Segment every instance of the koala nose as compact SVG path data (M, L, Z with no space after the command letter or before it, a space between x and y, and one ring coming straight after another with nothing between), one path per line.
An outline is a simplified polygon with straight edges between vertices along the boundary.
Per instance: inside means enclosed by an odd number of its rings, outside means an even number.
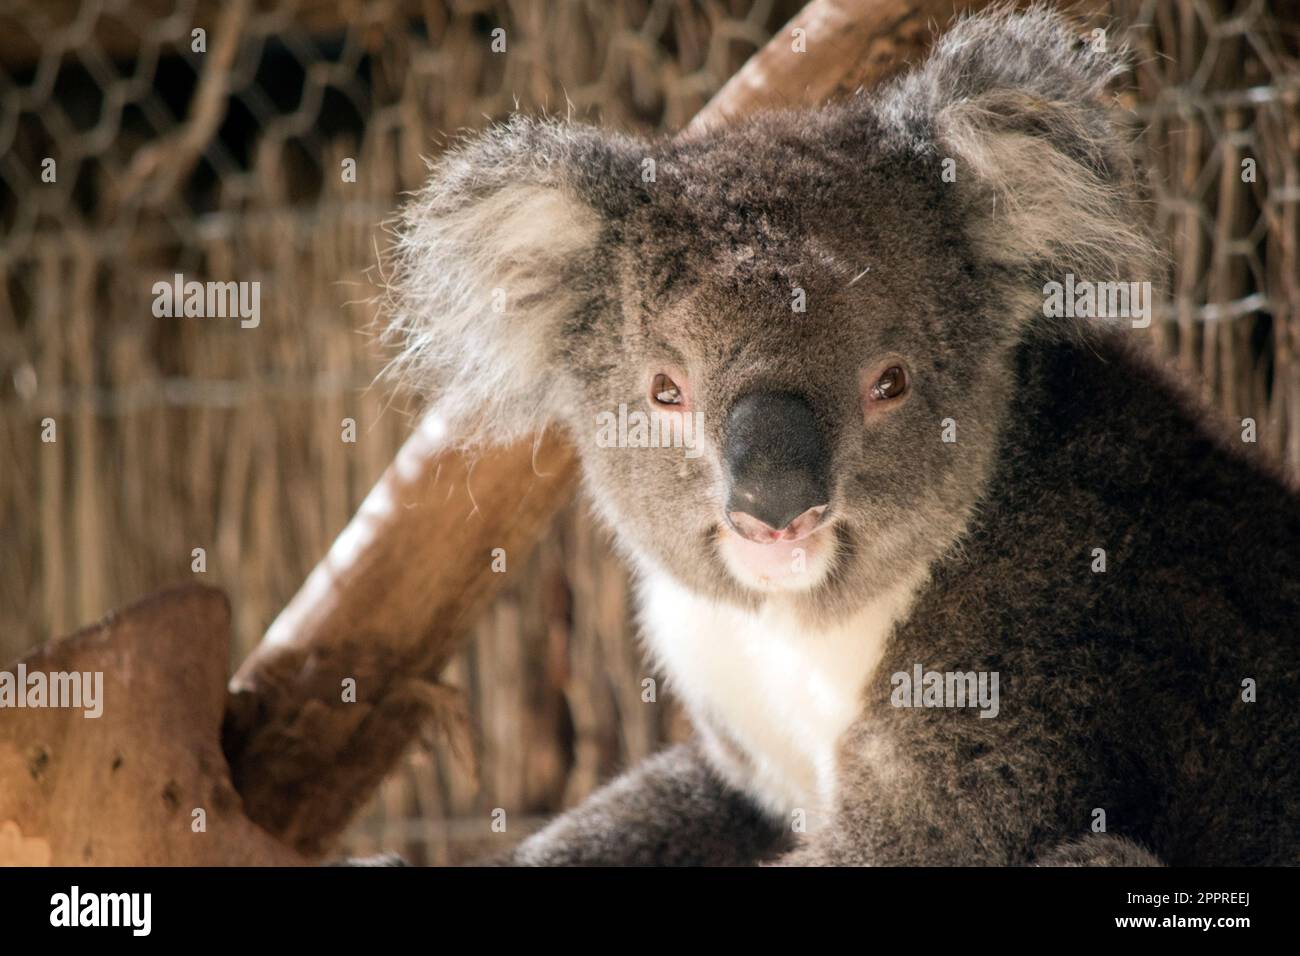
M806 510L783 528L774 528L763 521L741 511L729 511L728 518L731 527L744 538L758 543L768 543L776 541L798 541L808 536L820 524L822 516L826 510L826 505L821 505Z
M740 535L754 541L797 540L811 533L819 523L829 501L829 451L811 406L801 396L788 392L756 391L741 398L731 407L724 428L723 459L728 472L729 488L726 506L728 522Z

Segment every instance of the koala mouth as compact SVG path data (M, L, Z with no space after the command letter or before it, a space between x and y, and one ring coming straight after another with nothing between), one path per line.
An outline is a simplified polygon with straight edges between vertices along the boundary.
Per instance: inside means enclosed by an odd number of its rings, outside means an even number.
M835 537L831 521L799 540L754 541L740 535L724 524L720 526L715 539L717 551L725 568L738 583L750 589L765 592L811 590L823 581L829 572L835 554Z

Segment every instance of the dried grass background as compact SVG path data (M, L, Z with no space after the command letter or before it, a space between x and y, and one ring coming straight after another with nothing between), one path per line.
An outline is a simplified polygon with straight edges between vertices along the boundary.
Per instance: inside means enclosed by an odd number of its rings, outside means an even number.
M799 7L789 0L480 2L303 0L297 3L36 0L0 14L0 662L165 584L193 581L191 549L207 549L206 581L229 591L236 616L232 665L244 656L337 534L410 429L410 417L370 382L383 361L365 334L378 227L450 132L479 127L515 108L559 112L638 133L678 129ZM1160 226L1172 243L1172 299L1150 336L1228 416L1258 420L1261 451L1300 477L1300 88L1298 4L1244 0L1114 0L1114 14L1140 55L1125 95L1139 113ZM445 677L465 692L476 727L474 767L455 761L441 741L413 753L348 835L347 851L396 850L421 863L459 862L488 844L491 809L510 807L510 839L685 729L667 694L642 702L643 665L632 638L626 575L580 502L564 512L531 559L510 569L511 584ZM151 286L178 271L188 279L262 282L261 327L246 331L229 319L154 319ZM207 53L190 52L192 27L207 29ZM506 29L507 54L489 52L493 28ZM57 160L57 183L40 182L42 158ZM342 419L356 419L357 444L340 442ZM40 442L41 421L55 419L58 442ZM1256 160L1257 182L1241 182L1241 159ZM341 182L340 163L355 158L357 182Z

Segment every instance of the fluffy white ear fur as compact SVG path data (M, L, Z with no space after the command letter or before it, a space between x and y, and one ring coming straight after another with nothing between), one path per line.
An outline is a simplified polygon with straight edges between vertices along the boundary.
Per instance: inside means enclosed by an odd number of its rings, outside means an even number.
M972 202L973 242L987 260L1005 268L1012 294L1041 303L1041 293L1028 291L1048 280L1063 281L1065 272L1090 282L1153 281L1158 259L1138 193L1127 140L1101 101L1108 82L1124 69L1124 49L1082 38L1076 25L1042 4L1018 14L1011 6L961 21L941 38L922 68L901 80L885 98L885 114L904 128L927 128L941 156L956 159L956 187Z
M387 273L385 340L401 349L387 371L430 398L430 411L444 420L459 442L470 445L511 441L543 426L560 403L563 377L553 358L564 322L583 306L575 272L600 235L600 217L567 186L561 129L520 122L491 132L435 164L430 181L402 211Z
M1060 147L1060 137L1075 137L1081 150L1109 150L1110 143L1091 143L1096 132L1072 121L1070 106L1045 103L1020 94L990 94L946 107L935 120L941 142L958 157L958 175L972 175L978 183L977 201L987 206L977 210L972 238L989 260L1015 270L1032 268L1035 274L1061 279L1057 272L1073 271L1077 278L1097 282L1149 280L1152 245L1136 195L1132 169L1125 163L1113 178L1106 178L1077 152ZM1056 131L1052 138L1023 130L1017 118L1037 116Z

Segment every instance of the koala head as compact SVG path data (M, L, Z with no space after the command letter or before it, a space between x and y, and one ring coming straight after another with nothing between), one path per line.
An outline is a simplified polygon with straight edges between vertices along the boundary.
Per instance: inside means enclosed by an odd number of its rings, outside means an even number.
M1069 273L1095 281L1146 280L1152 252L1136 202L1126 145L1098 98L1119 65L1113 55L1096 51L1055 15L1038 10L963 20L942 39L925 65L888 88L815 111L769 113L732 127L662 142L642 141L575 124L516 119L445 155L402 217L390 279L389 332L402 348L395 367L424 390L467 443L513 440L549 422L566 427L580 450L588 489L626 552L716 599L748 605L778 599L814 616L852 608L922 568L958 537L986 482L1015 379L1011 350L1028 336L1077 336L1079 327L1042 317L1043 285Z

